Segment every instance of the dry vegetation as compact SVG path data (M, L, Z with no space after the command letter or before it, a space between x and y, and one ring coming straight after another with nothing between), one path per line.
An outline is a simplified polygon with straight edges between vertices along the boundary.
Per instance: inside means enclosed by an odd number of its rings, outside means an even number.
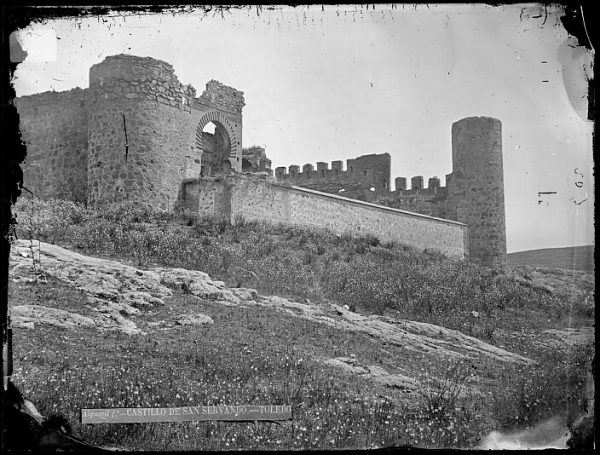
M193 307L215 320L208 326L181 326L140 336L77 329L67 330L47 326L15 333L15 382L44 414L61 413L72 423L75 434L92 443L147 450L348 448L411 445L430 447L471 447L488 431L520 428L559 414L569 421L583 412L585 370L594 351L591 345L549 350L543 343L534 343L543 330L593 325L593 274L578 275L581 285L560 293L518 269L505 275L461 261L450 261L436 254L419 253L395 244L380 245L376 238L339 237L326 232L242 222L233 227L223 220L205 219L187 223L180 218L129 205L98 212L66 201L21 201L17 211L17 237L39 239L93 255L119 258L140 267L159 265L201 270L233 287L253 287L263 294L275 294L309 302L328 300L365 314L374 313L432 323L457 330L538 361L531 365L481 365L448 359L433 365L429 359L386 346L363 334L351 333L260 308L227 307L187 295L184 288L164 306L138 317L145 323L159 321L175 310ZM293 404L294 421L277 423L186 422L177 424L79 425L80 407L182 406L188 404ZM325 365L321 359L355 356L361 363L384 365L388 371L407 370L423 384L423 396L410 398L382 386L373 386ZM54 279L10 285L11 304L43 304L71 310L83 305L77 291ZM31 263L43 275L44 263Z

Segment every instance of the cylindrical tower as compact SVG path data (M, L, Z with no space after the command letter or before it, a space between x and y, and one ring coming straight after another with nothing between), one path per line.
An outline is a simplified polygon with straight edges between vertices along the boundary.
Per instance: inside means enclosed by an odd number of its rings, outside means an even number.
M109 56L102 62L91 67L90 72L88 138L88 204L94 205L131 200L140 202L165 211L171 210L175 203L180 185L189 170L190 163L201 162L194 147L196 127L190 103L194 95L189 88L181 85L174 74L173 66L159 60L126 55Z
M470 117L459 120L452 125L452 147L453 173L449 188L449 198L455 207L457 221L467 224L469 228L469 252L470 258L486 266L504 269L506 265L506 236L501 121L488 117Z

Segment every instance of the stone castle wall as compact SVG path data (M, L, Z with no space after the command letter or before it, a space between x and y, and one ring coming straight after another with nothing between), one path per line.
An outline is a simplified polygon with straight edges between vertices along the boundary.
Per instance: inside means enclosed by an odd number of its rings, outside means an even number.
M189 105L194 93L189 87L182 86L177 80L170 65L153 59L145 59L118 56L109 58L90 69L89 168L89 191L88 200L91 205L137 199L149 202L159 209L170 210L177 197L179 186L184 177L186 155L191 155L191 159L200 159L200 152L195 146L197 116Z
M15 103L21 119L21 136L27 147L27 156L23 166L25 173L25 187L41 198L61 198L86 203L88 187L87 171L88 153L88 136L87 132L88 112L88 90L78 88L70 91L60 93L52 92L18 98Z
M385 194L380 195L375 199L376 203L391 207L410 211L436 217L448 219L453 219L448 217L447 204L447 187L439 187L437 188L427 188L415 190L400 190Z
M342 195L353 198L362 199L366 198L365 191L389 191L391 158L388 153L367 155L348 160L344 171L342 161L333 161L330 168L328 163L318 162L316 168L311 164L304 164L301 169L296 165L289 166L289 173L285 167L276 167L275 174L278 181L329 193Z
M474 260L492 267L506 268L506 233L501 121L487 117L468 117L452 124L452 143L453 173L448 185L449 189L448 206L457 211L454 219L469 225L472 256Z
M199 97L192 86L180 84L171 65L157 59L116 54L91 67L89 88L57 93L51 92L18 98L15 103L21 118L21 132L29 153L24 164L24 185L36 195L45 198L61 198L87 203L94 206L128 200L138 201L167 212L182 206L189 211L229 217L233 214L310 226L329 227L337 232L370 233L385 239L399 240L422 248L426 237L432 248L457 256L455 239L447 240L456 227L431 229L432 218L414 218L394 208L459 222L469 226L470 246L461 252L487 266L502 267L506 266L506 248L501 126L498 120L485 117L464 118L452 125L452 173L447 175L445 188L436 177L425 182L422 176L411 177L410 190L404 177L395 178L396 191L390 191L390 154L373 154L347 160L345 171L342 161L312 164L276 169L275 176L284 186L247 186L248 195L240 193L237 186L217 184L209 191L210 185L191 183L202 175L215 176L245 171L270 175L270 161L260 147L242 152L242 123L243 93L212 79ZM391 209L350 201L348 197L383 205ZM214 134L202 131L210 121L216 125ZM258 201L256 194L264 195L273 205ZM416 225L423 226L423 236L413 232ZM401 230L407 232L393 234L390 227ZM332 220L331 212L343 221ZM290 188L290 184L307 189ZM337 198L319 192L342 196ZM253 215L247 207L255 207Z
M198 205L195 213L199 215L215 215L228 216L234 224L239 218L251 221L258 221L327 229L340 235L346 233L357 236L370 234L376 236L382 241L394 241L422 251L426 249L440 252L450 257L462 259L468 256L468 228L464 224L403 211L299 187L283 185L264 180L235 177L230 177L219 181L202 179L185 183L194 188L192 192L198 192ZM222 201L230 201L230 206L224 205Z
M201 130L211 121L227 136L226 162L228 169L242 171L242 121L243 93L213 80L206 83L206 89L199 98L194 87L179 82L171 65L160 60L126 55L115 55L90 68L90 84L88 89L78 89L60 93L48 92L16 99L15 103L21 117L21 133L28 149L28 157L24 165L25 185L42 198L57 197L98 205L128 200L136 200L163 210L172 210L178 198L182 180L200 175L203 148L214 149L214 140Z
M358 168L357 163L363 163L358 172L341 171L341 161L333 162L331 171L325 163L319 163L316 171L309 165L305 165L301 174L298 166L291 166L288 174L285 168L276 168L277 180L315 190L371 202L389 207L461 222L469 226L471 259L488 266L502 268L506 267L506 244L501 125L499 120L487 117L469 117L454 123L451 130L453 168L451 173L446 175L446 186L441 186L440 181L436 176L425 181L421 175L410 178L410 190L405 177L396 177L395 182L396 188L394 192L381 185L381 176L387 173L389 183L389 163L386 171L384 160L375 161L371 158L383 155L369 155L348 161L348 167Z

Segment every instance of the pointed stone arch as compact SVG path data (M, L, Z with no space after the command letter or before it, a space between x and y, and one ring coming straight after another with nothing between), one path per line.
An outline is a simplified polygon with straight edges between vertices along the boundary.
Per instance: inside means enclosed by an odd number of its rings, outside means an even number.
M202 133L205 126L211 122L221 126L226 132L229 137L230 147L229 161L232 168L239 172L241 169L241 146L239 138L236 133L236 129L232 123L221 112L214 110L210 110L200 117L196 131L196 147L200 153L203 149L203 142Z

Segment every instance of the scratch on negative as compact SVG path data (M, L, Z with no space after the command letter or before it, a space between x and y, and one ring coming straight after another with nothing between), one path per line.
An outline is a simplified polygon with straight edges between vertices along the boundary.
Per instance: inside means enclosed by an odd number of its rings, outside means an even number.
M128 140L126 126L126 121L125 114L123 114L123 125L125 137L125 160L127 163L128 153L128 149L129 145L128 144Z

